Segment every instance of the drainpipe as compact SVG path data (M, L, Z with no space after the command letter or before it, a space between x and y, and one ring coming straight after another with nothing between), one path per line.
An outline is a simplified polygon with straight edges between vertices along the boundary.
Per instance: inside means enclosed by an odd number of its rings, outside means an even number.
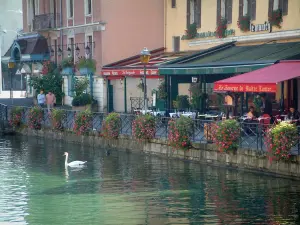
M62 12L62 5L63 7L62 1L64 0L60 0L60 27L62 28L63 27ZM63 48L63 30L61 29L60 32L60 47ZM61 58L63 59L64 50L63 52L62 50Z

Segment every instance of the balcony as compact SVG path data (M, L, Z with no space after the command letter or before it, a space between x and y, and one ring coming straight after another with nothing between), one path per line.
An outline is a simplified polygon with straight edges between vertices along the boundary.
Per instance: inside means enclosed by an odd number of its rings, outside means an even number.
M52 29L59 28L59 14L49 13L51 14L46 14L36 15L33 20L33 30L35 31L48 30Z

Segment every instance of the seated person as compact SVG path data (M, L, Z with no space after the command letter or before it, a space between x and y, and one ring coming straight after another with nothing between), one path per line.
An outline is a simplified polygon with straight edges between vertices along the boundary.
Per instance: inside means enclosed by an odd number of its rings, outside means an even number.
M298 111L296 111L294 106L290 106L288 116L287 114L287 119L290 120L298 120L300 119L300 115Z
M249 107L249 112L247 113L247 117L251 119L254 119L258 117L257 113L255 112L255 108L252 106Z

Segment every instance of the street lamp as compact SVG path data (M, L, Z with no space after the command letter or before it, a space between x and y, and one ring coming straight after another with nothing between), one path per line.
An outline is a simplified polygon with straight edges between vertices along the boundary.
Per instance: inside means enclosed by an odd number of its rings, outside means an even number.
M149 50L145 47L141 52L140 57L141 62L144 66L144 105L145 115L147 112L148 108L147 91L146 74L147 73L146 69L146 65L149 63L151 55Z
M15 60L13 59L9 59L8 63L8 67L10 71L10 96L12 104L13 106L13 70L15 67Z

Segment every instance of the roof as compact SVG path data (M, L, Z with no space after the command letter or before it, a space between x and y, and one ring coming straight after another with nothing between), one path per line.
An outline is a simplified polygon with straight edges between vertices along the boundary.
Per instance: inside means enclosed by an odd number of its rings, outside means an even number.
M214 73L215 74L229 74L249 72L275 63L280 60L289 60L300 59L300 42L276 43L270 42L259 45L239 46L238 42L233 42L221 45L178 60L159 66L159 70L160 74L165 75L210 74ZM237 69L228 69L231 67ZM255 66L260 64L260 67ZM244 68L240 70L237 68Z
M21 54L23 55L42 54L48 54L49 52L49 50L48 46L47 39L41 35L37 34L32 34L25 36L21 36L17 38L14 42L15 42L20 46ZM11 45L11 46L5 54L4 57L10 57L11 55L11 49L14 44Z
M214 91L218 91L247 92L276 92L277 83L287 80L290 80L295 78L300 77L300 60L294 60L290 61L280 61L279 63L254 71L218 81L214 83Z

